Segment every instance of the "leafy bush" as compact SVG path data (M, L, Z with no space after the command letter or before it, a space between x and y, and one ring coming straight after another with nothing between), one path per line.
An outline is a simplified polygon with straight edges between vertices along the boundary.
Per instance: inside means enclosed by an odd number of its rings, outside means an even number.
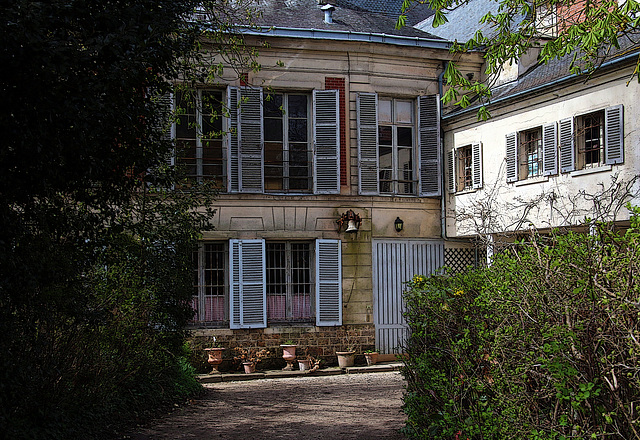
M496 256L491 267L450 276L413 277L406 295L408 320L412 333L406 349L409 356L404 369L408 384L404 407L408 415L406 432L414 438L435 439L479 439L526 438L545 439L590 438L639 438L637 403L640 397L640 367L638 356L640 333L638 322L640 306L640 233L639 210L635 207L630 229L618 231L605 224L598 225L594 234L555 232L546 237L535 235Z

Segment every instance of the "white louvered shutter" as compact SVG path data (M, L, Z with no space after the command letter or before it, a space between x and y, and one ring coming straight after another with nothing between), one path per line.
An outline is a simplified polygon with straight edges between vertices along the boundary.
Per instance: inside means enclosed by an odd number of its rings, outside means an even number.
M342 273L341 244L341 240L317 239L316 244L316 326L337 326L342 325Z
M313 95L313 106L314 124L313 129L314 151L314 193L319 194L338 194L340 190L340 137L339 114L339 95L337 90L326 90L322 91L314 90Z
M505 143L506 145L506 182L514 182L518 180L517 171L517 133L513 132L506 135Z
M378 136L377 113L377 94L373 93L360 93L357 98L357 117L358 139L359 179L359 193L362 195L375 195L379 193L378 176Z
M558 174L557 151L558 151L557 144L557 125L555 122L543 126L542 131L543 167L543 175L546 176Z
M247 328L265 328L267 323L266 312L266 296L265 241L260 239L250 240L241 240L231 239L229 247L229 273L230 299L229 303L230 309L230 328L234 329Z
M240 92L241 101L240 99L238 118L239 130L239 192L258 193L263 192L263 149L264 151L262 88L241 87Z
M610 165L622 163L624 162L624 141L623 118L623 105L618 105L605 109L605 163Z
M449 152L448 157L448 187L449 191L453 193L456 192L456 178L457 156L457 151L458 150L454 149Z
M420 196L424 197L437 196L441 195L440 121L439 114L439 95L418 96L418 146L420 190Z
M482 151L482 143L473 143L472 146L472 174L473 188L478 189L482 188L483 184Z
M239 100L239 88L230 86L227 89L227 106L229 114L226 130L225 139L227 151L227 187L229 192L239 192L239 133L238 116L239 110L238 106Z
M575 167L575 156L574 133L574 122L572 117L559 121L560 161L560 169L562 173L574 171Z

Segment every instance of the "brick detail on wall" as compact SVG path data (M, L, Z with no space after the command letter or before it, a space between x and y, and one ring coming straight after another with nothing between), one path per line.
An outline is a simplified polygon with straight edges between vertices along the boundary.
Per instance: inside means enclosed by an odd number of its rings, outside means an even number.
M274 328L233 330L227 329L212 329L192 330L188 341L192 353L191 362L201 373L211 369L207 365L204 348L214 346L214 336L216 345L226 349L223 354L224 364L220 367L220 371L236 369L238 363L234 361L235 347L242 347L248 349L267 349L270 353L269 357L263 361L262 369L281 368L285 365L280 345L288 341L298 345L297 352L297 358L303 358L308 354L323 361L323 365L328 366L337 364L335 352L345 350L348 345L353 347L358 355L362 356L365 350L375 349L375 328L373 324L346 325L339 327L278 327Z
M339 90L340 124L340 182L341 186L347 186L348 183L347 178L347 162L348 160L346 152L346 116L345 85L346 83L344 78L330 77L325 77L325 90Z

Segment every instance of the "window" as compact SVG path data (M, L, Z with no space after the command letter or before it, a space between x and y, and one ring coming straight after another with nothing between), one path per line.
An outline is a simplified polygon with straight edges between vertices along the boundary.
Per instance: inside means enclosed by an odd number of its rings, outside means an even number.
M314 90L312 94L296 93L273 93L265 94L261 88L239 87L228 87L229 123L227 141L227 188L229 192L264 193L297 193L336 194L340 192L340 171L339 96L337 90Z
M518 158L519 180L541 176L542 174L542 127L531 129L519 133L520 137L518 152Z
M552 123L543 126L512 133L506 135L506 182L513 182L557 174L557 123Z
M177 165L183 167L186 176L200 182L206 180L216 180L223 184L225 175L223 156L222 101L222 92L209 90L194 90L176 93L176 117L175 132L177 153L176 157Z
M473 143L475 144L466 145L455 149L450 152L448 169L449 171L449 191L454 192L473 190L478 189L482 187L482 147L481 143Z
M313 316L312 309L311 244L307 242L266 242L266 253L267 317L269 322L310 321Z
M264 182L266 192L308 192L312 190L312 155L310 139L310 96L302 94L268 94L264 103L264 171L265 175Z
M269 323L297 322L314 323L319 326L342 325L342 265L340 240L317 239L313 241L267 241L260 239L231 240L227 242L204 242L193 255L193 294L191 304L194 311L193 324L211 326L228 325L232 328L264 328Z
M440 196L440 154L439 103L437 96L421 96L416 99L381 97L374 93L359 93L357 100L358 154L359 192L363 195L376 195L380 194L401 195Z
M193 270L193 288L192 307L194 311L194 316L193 320L201 324L221 325L227 320L225 312L227 309L226 296L226 267L227 255L225 243L207 243L200 246L198 250L192 254Z
M578 149L577 153L577 168L580 169L592 168L604 165L604 110L581 116L577 118L576 144Z
M378 105L378 147L379 181L380 194L415 194L417 183L414 170L414 146L415 142L413 101L384 98L379 98Z
M612 165L624 162L623 105L617 105L598 111L559 121L560 164L561 172L570 172L576 170L595 168L605 165Z

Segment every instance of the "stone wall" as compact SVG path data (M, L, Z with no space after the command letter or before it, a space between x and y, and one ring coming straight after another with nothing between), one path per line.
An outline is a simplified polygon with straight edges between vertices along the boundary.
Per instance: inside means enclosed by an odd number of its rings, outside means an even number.
M334 352L344 350L349 346L353 346L358 356L356 360L364 361L363 351L374 349L375 343L375 330L373 325L365 324L363 325L346 325L339 327L292 326L272 327L261 329L244 329L240 330L220 329L200 329L191 331L188 340L191 350L191 362L199 373L211 370L206 361L205 348L214 346L214 337L217 346L226 348L223 354L223 364L219 367L219 371L232 371L238 368L239 362L234 360L235 347L258 350L265 349L269 351L270 355L258 365L258 369L279 369L285 366L280 345L286 342L290 341L297 345L297 358L304 357L305 353L323 360L323 365L330 366L338 364Z

